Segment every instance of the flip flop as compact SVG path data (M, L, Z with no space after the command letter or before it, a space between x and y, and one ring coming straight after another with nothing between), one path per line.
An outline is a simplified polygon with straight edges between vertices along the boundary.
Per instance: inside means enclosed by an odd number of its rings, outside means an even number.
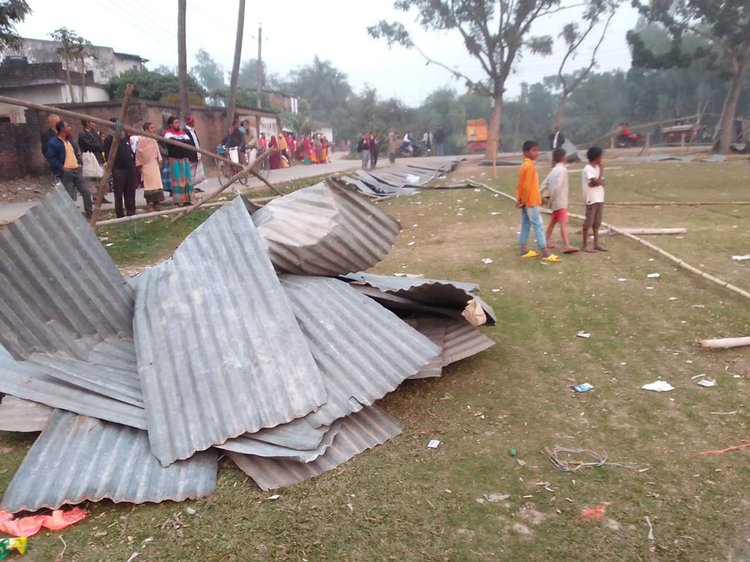
M538 256L538 253L533 250L530 250L525 253L520 256L522 258L534 258Z
M596 253L596 250L588 248L583 248L579 251L586 253Z
M571 254L578 253L579 251L579 249L575 248L564 249L563 252L565 254Z
M607 252L608 250L604 248L600 247L594 247L594 250L600 252Z
M562 261L560 257L554 254L549 254L551 255L542 258L542 261L551 262L560 262Z

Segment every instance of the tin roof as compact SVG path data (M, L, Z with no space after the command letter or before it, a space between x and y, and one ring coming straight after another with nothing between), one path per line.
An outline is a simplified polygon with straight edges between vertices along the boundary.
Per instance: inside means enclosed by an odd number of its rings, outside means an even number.
M243 455L230 452L228 456L238 467L255 481L262 490L269 490L289 486L323 474L337 467L363 451L384 443L400 434L402 429L401 423L377 406L370 406L344 419L340 431L324 454L312 462L306 463L266 458L250 455Z
M35 352L63 351L82 359L93 345L109 337L132 336L133 295L130 289L90 227L83 219L70 197L60 186L11 224L0 227L0 342L16 359L22 359Z
M137 357L148 421L149 436L154 454L166 465L237 436L285 423L314 411L326 401L326 393L320 374L261 240L242 199L238 198L215 213L184 240L171 260L146 271L137 286L134 325Z
M19 432L39 432L45 427L54 409L45 405L7 395L2 398L0 405L0 431Z
M322 182L271 202L251 215L260 235L268 248L274 266L282 272L312 275L334 275L367 269L381 261L390 251L401 228L397 221L358 194L329 182Z
M115 502L143 503L168 500L179 501L209 496L216 487L218 457L215 451L202 452L185 461L177 462L164 469L150 451L147 432L58 410L53 415L48 425L27 454L6 490L0 508L11 512L33 511L45 508L55 509L66 504L77 504L87 500L98 501L107 498Z

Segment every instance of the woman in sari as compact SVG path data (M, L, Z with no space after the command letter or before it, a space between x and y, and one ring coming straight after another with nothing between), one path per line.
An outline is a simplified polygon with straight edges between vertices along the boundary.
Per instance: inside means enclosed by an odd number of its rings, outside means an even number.
M287 159L288 162L290 157L288 149L288 144L283 131L279 134L277 141L280 155Z
M161 167L162 159L158 144L154 139L143 136L138 143L136 153L136 166L141 175L148 212L156 212L160 211L160 202L164 200L163 187L161 175ZM146 122L143 126L143 130L155 135L156 129L154 123Z
M281 157L278 144L276 137L272 135L269 142L268 147L270 151L269 161L271 170L278 169L281 167Z
M188 206L192 204L191 199L193 189L191 177L190 162L188 158L191 152L189 149L169 144L167 147L172 193L175 204L182 206ZM192 138L186 132L181 129L179 118L172 116L167 120L167 128L164 132L164 137L169 140L178 141L187 145L193 145Z
M303 140L304 152L304 164L312 164L312 146L309 135L305 135Z
M319 164L323 164L322 157L322 145L319 134L315 134L312 141L313 147L313 152L314 156L313 159L313 163Z

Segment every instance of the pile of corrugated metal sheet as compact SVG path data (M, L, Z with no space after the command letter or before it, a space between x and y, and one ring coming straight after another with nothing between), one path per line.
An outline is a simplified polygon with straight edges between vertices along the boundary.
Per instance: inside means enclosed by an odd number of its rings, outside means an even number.
M372 203L346 188L323 182L257 209L239 197L216 212L184 240L171 259L147 270L127 283L65 192L56 190L25 216L0 231L0 392L7 394L0 404L0 431L42 431L7 488L0 507L15 513L103 499L137 503L205 497L215 490L219 456L226 454L264 490L287 486L324 473L401 433L401 424L375 404L409 379L439 376L446 365L485 350L494 342L460 316L468 304L479 302L493 324L493 310L476 296L477 285L440 280L406 279L360 273L386 257L401 226ZM416 173L421 179L434 172Z
M386 199L402 195L415 193L420 188L432 180L443 177L455 169L463 159L462 157L436 157L434 158L422 159L415 163L409 159L400 159L397 164L374 170L359 170L350 175L343 175L337 181L373 199Z

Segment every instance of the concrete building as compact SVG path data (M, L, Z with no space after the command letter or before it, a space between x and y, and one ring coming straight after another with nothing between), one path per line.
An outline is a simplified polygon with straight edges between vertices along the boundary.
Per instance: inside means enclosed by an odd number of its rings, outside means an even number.
M105 83L113 77L118 75L127 70L145 70L145 64L148 60L136 55L116 52L110 47L92 46L93 57L86 59L85 64L87 70L93 71L94 82ZM6 59L11 58L24 57L29 64L45 63L63 63L62 59L56 50L61 44L56 41L24 38L22 46L16 50L9 50L5 52Z

